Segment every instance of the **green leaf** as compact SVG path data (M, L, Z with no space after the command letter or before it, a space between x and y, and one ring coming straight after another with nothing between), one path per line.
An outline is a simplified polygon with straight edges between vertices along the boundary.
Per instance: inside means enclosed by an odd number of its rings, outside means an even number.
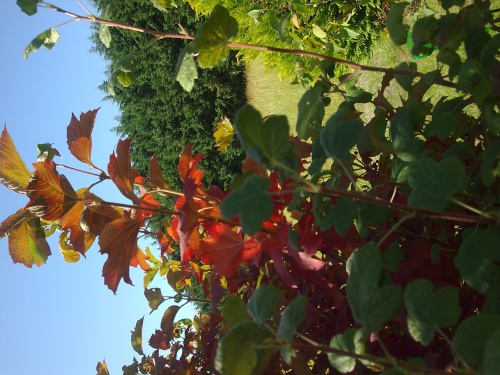
M255 233L261 228L262 222L270 217L273 211L273 202L267 190L271 183L269 179L265 177L257 175L253 175L245 180L243 186L239 189L233 191L225 198L220 207L222 216L227 219L231 219L240 214L241 225L244 233L249 234Z
M39 0L17 0L16 3L21 9L23 12L30 16L33 15L37 12L37 4L41 1Z
M60 36L58 32L52 28L46 30L33 39L28 46L24 49L24 58L27 59L29 54L38 50L43 45L47 50L51 50L58 40Z
M326 154L336 160L343 161L347 161L351 159L351 150L362 135L363 127L363 122L358 118L350 118L344 119L344 114L346 114L346 107L350 108L350 104L344 108L341 106L335 115L329 119L320 134L320 140Z
M135 68L137 62L136 58L136 54L137 53L133 52L126 55L116 62L115 69L119 71L128 72L132 72Z
M439 164L427 157L410 162L408 173L408 182L413 189L409 197L409 206L432 211L441 211L445 209L453 195L463 190L467 184L467 178L464 165L456 158L451 157L444 160Z
M134 76L135 76L134 72L131 72L119 71L116 76L121 85L125 87L129 87L132 84Z
M365 329L348 328L344 333L335 335L330 342L330 347L336 349L357 354L363 354L365 350L365 343L368 333ZM333 353L328 353L328 358L332 366L341 373L348 373L354 371L356 364L356 359L349 356L346 356Z
M353 316L356 322L360 324L369 331L376 331L381 329L384 323L392 319L398 312L403 302L403 291L399 286L392 284L380 285L382 277L385 272L382 261L382 257L377 247L371 243L355 250L347 262L347 269L349 276L346 287L347 296Z
M478 85L478 83L482 81L482 66L480 62L474 59L467 59L462 65L459 72L458 77L458 81L456 86L457 90L464 91L472 89Z
M397 155L402 160L408 162L413 160L421 154L423 146L423 140L415 138L415 130L419 129L423 124L422 105L417 100L411 99L394 115L390 122L390 135L392 140L392 144Z
M103 44L106 48L110 48L111 44L112 38L111 34L109 30L109 26L105 24L100 24L99 29L99 38Z
M500 177L500 140L497 140L489 145L484 151L482 155L481 170L481 178L485 186L491 187L497 178Z
M293 5L296 11L300 13L307 14L313 14L315 13L314 9L311 9L300 1L294 1L294 3Z
M431 122L427 125L424 131L424 136L427 138L434 136L441 140L444 140L450 136L454 132L458 125L458 121L455 115L447 113L439 115L434 115Z
M419 279L411 282L405 289L405 305L408 315L407 320L409 332L415 340L427 347L434 339L435 333L437 329L450 327L456 324L461 314L461 310L458 304L458 290L450 287L446 287L433 292L433 284L429 281L425 279Z
M175 6L175 2L171 0L151 0L153 6L157 9L161 11L166 11L168 7L173 6L171 5Z
M193 43L194 47L199 53L198 60L200 67L205 68L215 67L229 56L229 47L226 45L237 35L238 29L238 24L235 18L230 16L228 10L220 5L216 5L213 10L208 19L198 30Z
M288 33L288 28L290 21L290 16L288 15L284 15L286 16L282 17L279 23L278 32L280 41L285 41L285 39Z
M302 295L295 298L285 309L281 317L277 332L278 336L283 338L290 343L293 342L295 333L296 333L298 328L305 318L306 314L307 296Z
M387 207L366 202L361 202L357 207L357 211L355 215L354 222L356 228L359 234L364 238L369 235L370 227L377 226L387 221L391 218L392 214L391 210Z
M482 314L472 316L466 319L460 324L455 333L452 341L453 347L460 355L463 360L469 365L475 367L481 365L486 356L487 346L492 336L495 343L498 336L497 332L500 328L500 315L492 314ZM497 363L498 365L498 356Z
M287 120L285 116L272 116L266 117L263 121L259 112L249 105L245 105L236 113L235 125L238 135L245 151L251 158L264 165L271 168L280 162L286 156L291 152L292 145L289 139L289 128Z
M329 206L325 216L321 221L320 227L322 231L327 231L333 223L335 230L340 236L344 236L351 227L357 215L357 206L352 199L343 197L333 206Z
M269 24L273 30L278 31L279 31L280 21L277 19L275 11L269 11L268 14L268 20Z
M161 304L161 303L165 301L165 299L162 294L160 288L154 288L150 289L145 289L144 292L146 298L152 311L156 310Z
M136 352L140 355L144 355L142 347L142 332L144 317L140 319L136 322L135 330L131 331L131 343L134 350Z
M399 262L405 258L405 252L397 242L394 242L388 246L383 255L383 262L387 270L391 272L397 272L399 268Z
M263 284L256 289L255 289L250 298L248 306L248 312L256 323L260 325L266 322L268 318L272 316L274 312L275 306L279 296L279 290L275 287Z
M409 4L405 2L401 2L399 3L393 3L387 16L387 27L388 33L392 41L397 45L401 45L406 44L409 27L403 23L403 18L406 7Z
M223 375L252 375L254 371L259 365L265 350L258 347L263 345L265 341L269 339L272 335L266 330L262 329L256 322L247 321L245 322L240 322L221 338L217 346L217 351L215 361L215 368Z
M325 107L322 100L323 87L316 85L308 89L301 98L298 104L298 115L296 127L297 134L301 139L305 140L310 137L318 134L325 114Z
M228 330L240 322L245 321L249 321L253 318L247 313L247 305L241 298L236 295L231 294L227 299L221 309L222 316L223 318L224 330Z
M482 374L498 374L498 360L500 357L500 328L498 328L492 332L486 344L483 354L483 359L481 367L482 370Z
M498 267L494 264L500 262L500 254L498 251L498 245L500 242L500 229L493 227L485 229L479 228L467 236L460 247L457 257L455 259L455 266L459 271L462 277L467 284L479 292L485 294L498 276L499 272Z
M176 79L187 92L190 92L194 86L194 82L198 77L198 72L194 56L196 52L192 45L189 45L180 52L176 68Z

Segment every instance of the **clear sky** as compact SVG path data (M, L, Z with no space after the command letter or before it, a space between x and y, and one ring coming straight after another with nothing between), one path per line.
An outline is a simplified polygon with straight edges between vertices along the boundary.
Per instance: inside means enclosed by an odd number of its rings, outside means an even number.
M7 237L0 240L0 361L2 374L43 375L63 374L82 375L95 374L96 363L105 359L111 375L121 374L122 365L130 364L135 354L130 343L130 332L141 317L146 315L143 336L144 351L152 353L147 343L154 329L159 327L161 317L169 302L165 301L159 310L149 316L149 307L143 293L142 272L132 269L131 276L135 286L121 283L116 296L104 285L101 273L107 255L101 255L95 245L89 251L86 258L75 264L66 263L59 252L56 235L48 240L53 252L44 266L29 269L19 264L13 264L8 253ZM89 25L82 21L69 24L57 29L62 36L51 52L42 48L24 61L23 55L24 47L40 33L69 19L50 10L40 9L36 15L30 17L21 12L14 0L2 0L0 4L0 39L2 49L0 63L0 125L5 124L21 156L30 169L37 156L36 144L50 142L63 156L58 162L85 169L85 165L73 158L68 151L66 141L66 128L73 112L78 116L83 112L100 107L94 128L92 162L104 170L118 138L111 130L116 124L117 109L111 102L102 100L104 94L97 89L104 79L105 63L98 55L89 52L91 47ZM13 192L0 185L0 222L27 203L27 197ZM75 190L95 182L91 178L68 171L60 171L65 173ZM127 203L126 199L118 196L111 183L93 192L107 199ZM60 0L53 3L83 14L76 1ZM164 294L173 296L173 291L164 282L153 286L161 286ZM184 308L187 317L192 317L193 312Z

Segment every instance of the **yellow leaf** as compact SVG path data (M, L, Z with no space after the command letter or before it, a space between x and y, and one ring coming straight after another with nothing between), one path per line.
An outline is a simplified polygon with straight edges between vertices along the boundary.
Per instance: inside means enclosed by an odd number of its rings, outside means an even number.
M19 193L25 193L25 189L28 184L31 175L21 158L5 126L0 137L0 183L4 184L7 188Z
M234 128L231 123L227 117L223 117L222 121L217 123L217 129L213 134L215 138L216 145L215 145L218 149L218 151L224 151L230 144L235 134Z
M66 262L70 263L74 263L80 260L80 253L74 249L72 245L68 243L69 239L68 234L67 232L62 232L59 237L59 245L60 251L64 258Z

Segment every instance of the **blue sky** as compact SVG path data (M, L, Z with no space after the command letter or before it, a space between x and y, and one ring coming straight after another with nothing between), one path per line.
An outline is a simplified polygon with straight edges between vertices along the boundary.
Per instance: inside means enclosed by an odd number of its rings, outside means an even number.
M130 333L138 319L145 315L143 342L146 353L152 353L146 343L154 329L159 326L162 313L170 302L166 302L150 316L142 285L142 272L132 269L131 275L135 288L121 282L116 296L105 286L101 275L106 256L99 254L96 246L90 249L86 258L75 264L67 264L59 252L56 236L48 240L53 252L44 266L29 269L19 264L13 264L8 253L7 237L0 240L0 297L2 301L0 311L0 360L3 374L43 375L61 374L84 375L95 374L96 363L105 359L111 375L122 374L121 365L130 364L136 355L130 344ZM27 44L42 31L66 21L66 17L41 8L36 15L30 17L21 12L13 0L0 1L0 13L3 19L0 25L2 56L0 60L0 125L5 124L21 156L30 169L37 156L36 144L50 142L63 156L58 162L83 169L87 167L71 156L66 146L66 128L73 112L78 116L83 112L100 107L94 128L92 161L104 170L118 138L111 130L116 124L117 109L111 102L102 100L104 95L97 88L104 79L105 63L98 55L89 52L91 47L89 25L81 20L57 29L62 36L51 52L42 48L24 61L23 52ZM0 186L0 222L27 203L27 198ZM62 170L76 190L95 182L90 177ZM128 203L125 198L119 197L112 185L108 184L93 192L106 199ZM83 14L76 1L61 1L53 3ZM164 294L172 296L173 292L164 282L153 286L161 286ZM193 312L185 308L177 315L192 317Z

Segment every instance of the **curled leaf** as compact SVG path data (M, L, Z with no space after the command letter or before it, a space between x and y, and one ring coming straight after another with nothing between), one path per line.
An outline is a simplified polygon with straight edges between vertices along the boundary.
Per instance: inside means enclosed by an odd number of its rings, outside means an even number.
M46 30L33 39L28 46L24 49L24 58L27 59L29 54L38 50L43 45L47 50L51 50L58 40L60 36L58 32L52 28Z
M25 193L25 189L28 184L30 178L30 174L25 164L22 160L7 130L5 125L0 137L0 183L12 190L19 193Z

